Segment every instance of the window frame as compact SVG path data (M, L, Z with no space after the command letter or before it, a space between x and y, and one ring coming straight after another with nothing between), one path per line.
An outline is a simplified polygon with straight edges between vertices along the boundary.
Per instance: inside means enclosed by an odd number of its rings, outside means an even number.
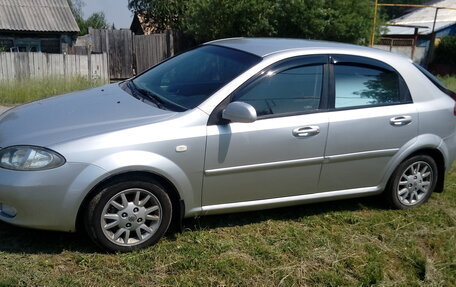
M250 85L254 85L269 76L268 73L272 73L276 74L288 70L307 66L318 65L322 65L322 86L320 102L318 109L312 110L282 113L259 116L257 120L285 117L316 113L328 110L329 74L329 54L316 54L314 55L307 55L291 57L277 62L265 68L254 76L252 77L237 88L216 107L209 118L208 125L216 125L227 124L228 122L221 117L223 109L230 103L234 101L235 97L246 89L249 89Z
M404 79L399 72L389 65L381 61L367 57L341 54L332 54L330 57L330 76L329 109L331 111L338 111L360 109L407 104L413 103L412 97ZM353 66L379 70L384 70L396 74L399 82L399 102L391 103L364 105L335 108L336 92L336 76L335 67L338 65Z
M352 110L409 104L413 103L410 91L405 81L399 72L391 66L379 60L363 56L350 55L346 54L312 54L292 57L277 62L265 68L238 87L228 96L218 104L209 117L207 125L225 125L230 122L222 118L222 112L230 102L232 102L236 94L240 92L248 86L266 77L268 72L278 73L285 70L304 66L322 64L323 68L322 91L319 109L304 111L266 115L258 117L258 120L295 116L324 112L332 112L348 110ZM335 108L335 65L341 64L358 66L393 72L397 75L399 82L399 94L400 101L396 103L377 104L351 107Z

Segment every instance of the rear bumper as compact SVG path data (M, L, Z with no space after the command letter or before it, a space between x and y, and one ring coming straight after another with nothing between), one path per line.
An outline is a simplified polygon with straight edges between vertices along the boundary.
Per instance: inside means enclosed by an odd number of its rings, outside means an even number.
M453 162L456 158L456 132L450 136L444 139L442 144L445 148L447 152L447 155L445 159L445 168L447 173L452 167Z

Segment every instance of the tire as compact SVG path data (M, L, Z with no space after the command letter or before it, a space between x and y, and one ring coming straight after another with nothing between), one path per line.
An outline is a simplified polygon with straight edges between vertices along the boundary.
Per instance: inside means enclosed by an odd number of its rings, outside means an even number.
M396 169L389 181L385 194L387 201L392 208L399 209L407 209L418 206L426 202L430 197L436 186L438 179L438 169L434 159L432 157L425 155L416 155L402 162Z
M133 180L115 183L105 188L90 200L84 218L85 227L90 238L98 245L104 249L111 252L128 252L144 248L153 245L165 234L170 224L172 216L172 207L171 200L160 183Z

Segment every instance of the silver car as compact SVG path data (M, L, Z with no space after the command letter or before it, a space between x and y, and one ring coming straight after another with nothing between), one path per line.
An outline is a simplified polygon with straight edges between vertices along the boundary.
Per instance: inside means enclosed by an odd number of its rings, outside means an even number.
M15 108L0 116L0 219L11 224L49 230L72 231L84 226L92 239L106 250L125 252L152 245L162 237L172 222L180 223L182 219L201 215L271 208L314 202L383 194L392 207L404 209L421 205L435 192L442 192L445 172L450 168L456 155L456 116L455 95L430 74L404 57L369 48L335 43L286 39L257 39L237 38L211 42L172 58L127 81L38 101Z

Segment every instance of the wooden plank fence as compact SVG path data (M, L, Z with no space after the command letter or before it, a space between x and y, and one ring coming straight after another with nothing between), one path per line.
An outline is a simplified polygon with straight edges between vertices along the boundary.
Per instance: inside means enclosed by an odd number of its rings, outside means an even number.
M99 53L108 53L108 62L110 77L112 80L123 79L133 76L133 33L129 30L124 29L118 30L95 29L89 28L90 39L92 43L91 51Z
M134 35L134 52L136 67L136 73L140 73L153 66L159 63L165 59L174 55L174 51L172 38L171 34L154 34L150 35Z
M106 53L101 54L79 55L52 54L27 52L29 53L16 52L12 53L8 52L0 52L0 81L21 81L33 78L38 78L52 76L61 76L65 77L82 76L92 79L100 79L104 82L109 82L108 57Z
M195 45L177 32L169 32L161 34L143 35L135 35L129 30L124 29L118 30L107 30L89 29L89 34L84 45L73 46L68 50L69 54L57 54L10 52L0 52L0 81L11 80L26 80L32 78L51 76L72 76L79 75L91 78L99 78L106 82L129 78L155 65L178 52Z
M172 56L176 53L180 52L194 46L194 42L190 41L179 32L171 31L159 34L143 35L135 35L132 31L124 29L118 30L113 30L95 29L89 28L89 39L87 43L87 49L96 52L100 52L107 53L109 57L108 63L110 72L111 80L125 79L131 77Z

